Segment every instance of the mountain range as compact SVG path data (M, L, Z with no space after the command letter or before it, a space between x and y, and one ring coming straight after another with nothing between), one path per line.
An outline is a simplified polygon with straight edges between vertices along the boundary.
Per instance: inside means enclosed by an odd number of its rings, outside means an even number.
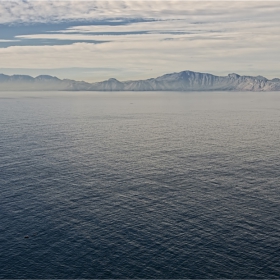
M280 79L277 78L270 80L262 76L241 76L235 73L224 76L216 76L211 74L188 71L181 71L183 72L167 74L159 77L144 80L120 81L113 78L100 82L91 83L66 79L59 79L59 78L47 75L41 75L34 78L27 75L13 75L11 76L0 74L0 91L22 91L20 90L29 91L280 91Z

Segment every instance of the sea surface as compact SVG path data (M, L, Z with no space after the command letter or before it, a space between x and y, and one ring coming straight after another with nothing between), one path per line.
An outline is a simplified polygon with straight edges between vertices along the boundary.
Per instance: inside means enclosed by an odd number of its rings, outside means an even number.
M280 278L280 93L198 92L193 93L167 92L114 92L110 93L62 92L0 92L0 278L107 278L158 278L162 279L173 278L212 279L216 278L263 279Z

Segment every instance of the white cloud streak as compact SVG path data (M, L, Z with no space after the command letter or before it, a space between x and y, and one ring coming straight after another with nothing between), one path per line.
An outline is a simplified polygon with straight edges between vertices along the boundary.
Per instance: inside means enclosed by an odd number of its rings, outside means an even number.
M163 19L172 18L191 19L195 20L199 18L204 20L216 21L215 17L231 20L233 17L247 18L259 16L272 20L279 18L279 1L228 1L178 1L174 0L166 1L135 1L77 1L73 0L65 1L54 1L50 0L46 1L2 1L0 3L0 23L25 22L49 22L67 20L94 20L99 19L125 17L131 18L139 17Z

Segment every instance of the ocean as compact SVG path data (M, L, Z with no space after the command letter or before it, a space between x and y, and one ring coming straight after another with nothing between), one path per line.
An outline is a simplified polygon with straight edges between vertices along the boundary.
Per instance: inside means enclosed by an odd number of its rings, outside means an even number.
M265 279L280 278L280 92L262 92L94 92L0 92L0 278L66 278L123 279L127 278L158 279L215 279L219 278L244 279Z

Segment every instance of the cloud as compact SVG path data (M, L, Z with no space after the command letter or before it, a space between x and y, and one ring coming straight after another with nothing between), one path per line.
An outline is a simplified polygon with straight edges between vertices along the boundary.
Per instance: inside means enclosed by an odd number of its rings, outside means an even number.
M137 69L138 77L146 78L169 72L184 70L206 71L218 74L226 74L230 72L234 72L272 76L280 72L280 68L277 62L280 58L280 2L233 1L229 2L214 1L93 1L0 1L0 20L6 35L0 39L1 68L24 68L35 69L42 68L46 69L79 67L86 68L107 68L110 75L120 79L126 79L130 69ZM110 69L119 69L117 75L112 73Z
M0 43L4 43L13 42L17 42L21 40L12 40L0 39Z
M108 43L97 45L85 43L75 43L71 45L57 46L33 46L19 47L17 46L4 49L0 49L1 61L2 67L23 67L36 68L73 67L107 67L129 69L137 67L147 69L152 67L155 74L186 69L201 71L217 72L217 68L222 70L220 72L230 71L230 69L242 68L246 69L246 64L254 64L259 72L266 67L266 60L271 61L267 70L278 67L279 56L278 51L280 46L269 46L269 41L265 45L260 43L258 47L254 46L257 41L249 45L245 42L239 41L234 44L227 39L225 40L216 39L209 37L206 44L205 38L197 38L193 40L188 40L184 38L179 38L179 42L171 40L159 42L160 36L150 35L149 39L145 38L144 44L140 39L115 40ZM267 53L268 47L271 51L269 56ZM143 72L142 76L146 77Z
M55 1L49 0L47 1L0 1L0 23L13 23L20 22L24 23L45 22L56 22L70 20L93 20L111 18L148 18L167 19L178 18L201 21L216 21L220 19L231 21L234 17L242 18L246 17L248 18L257 16L277 18L279 15L279 2L274 2L228 1L176 1L172 0L168 1L101 1Z

